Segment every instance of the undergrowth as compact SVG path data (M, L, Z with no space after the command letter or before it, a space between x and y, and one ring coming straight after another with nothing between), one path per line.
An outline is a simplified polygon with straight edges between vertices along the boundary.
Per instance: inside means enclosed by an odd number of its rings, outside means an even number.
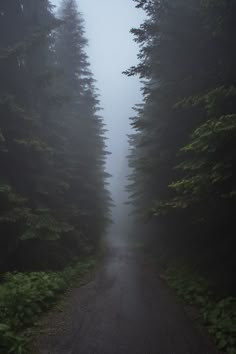
M51 308L52 304L56 302L61 294L74 282L79 283L83 276L90 272L95 265L95 261L92 257L73 266L67 267L63 272L50 272L14 273L7 273L3 276L3 280L0 286L0 354L28 354L27 349L28 343L27 337L23 333L28 328L37 325L37 321L43 313Z
M206 280L202 278L198 275L184 268L180 268L177 266L170 266L162 272L162 277L170 287L174 289L179 297L186 303L195 307L198 308L200 315L200 319L206 326L209 332L215 340L216 344L220 351L229 354L236 354L236 298L230 297L218 300L214 299L213 295L209 290L209 286Z

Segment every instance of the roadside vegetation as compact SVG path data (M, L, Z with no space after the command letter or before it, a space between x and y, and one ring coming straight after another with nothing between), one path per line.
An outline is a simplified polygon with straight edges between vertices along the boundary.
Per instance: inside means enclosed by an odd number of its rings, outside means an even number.
M63 271L57 272L40 272L22 273L18 272L10 273L6 273L3 277L0 287L0 353L24 354L28 354L28 345L30 341L30 336L31 332L27 332L27 329L37 327L41 316L46 312L52 308L70 286L71 287L74 283L77 288L85 278L93 269L97 263L95 257L91 257L67 267Z
M197 312L194 319L205 326L216 344L221 353L234 354L236 353L236 298L234 297L216 298L216 294L211 291L208 281L197 273L177 264L173 266L166 267L161 273L161 278L173 289L174 289L178 297L186 304L194 308Z

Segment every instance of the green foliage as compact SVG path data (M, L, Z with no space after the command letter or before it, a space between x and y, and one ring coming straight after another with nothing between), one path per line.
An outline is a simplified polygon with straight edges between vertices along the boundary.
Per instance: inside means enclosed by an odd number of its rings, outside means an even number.
M235 292L234 274L235 264L234 250L236 245L235 237L236 155L235 143L236 139L236 48L235 44L236 28L235 24L236 4L235 0L200 0L161 0L157 1L147 0L134 0L138 8L142 8L147 16L139 28L130 30L140 49L138 56L139 63L126 71L127 75L139 75L143 81L143 103L135 106L135 112L131 122L133 132L130 136L130 147L129 163L131 170L129 181L130 202L138 216L147 216L153 238L151 246L157 253L163 248L170 258L176 256L190 259L193 264L201 262L203 269L214 277L213 271L220 270L221 278L215 279L216 285L227 287L229 295Z
M13 353L11 354L27 354L26 343L25 339L23 337L16 335L14 331L12 331L11 327L5 324L1 323L0 324L0 347L1 351L5 351L3 352L7 354Z
M223 352L230 354L236 353L236 299L232 297L225 298L218 301L214 300L212 294L209 290L209 287L205 279L200 277L196 274L191 272L185 268L179 268L177 264L176 266L169 267L162 273L162 277L170 287L174 289L179 297L186 303L195 307L200 311L201 320L207 327L209 332L213 337L219 349Z
M220 350L230 354L236 353L236 299L232 297L228 297L216 303L208 303L202 311L204 322L208 328L210 334L214 336L217 344Z
M15 193L14 192L12 189L12 188L10 185L1 183L0 185L0 189L1 199L5 198L7 201L7 202L16 204L17 205L22 205L26 200Z
M0 55L0 61L2 61L7 60L13 56L20 55L26 51L33 47L45 38L46 35L53 30L59 25L62 23L58 20L55 20L51 25L46 28L42 30L41 28L37 29L35 29L35 32L30 34L25 38L21 41L12 46L5 49L1 50Z
M40 153L44 153L47 154L52 153L53 149L49 148L47 144L42 141L35 139L29 139L23 140L15 139L14 142L18 145L19 149L21 147L23 147L28 150Z
M169 187L176 192L177 196L170 200L159 204L156 209L153 209L153 214L157 215L168 212L168 208L186 208L194 204L205 200L214 195L218 195L222 198L235 198L235 189L233 173L235 166L236 155L233 148L236 137L236 114L226 114L215 117L225 110L230 112L231 102L236 96L236 91L235 87L225 88L227 87L221 87L210 92L201 98L192 99L182 105L194 105L204 102L204 106L209 117L213 116L214 118L209 119L194 131L191 137L191 142L180 149L182 161L176 168L182 172L183 178L170 184Z
M85 242L90 249L95 248L108 223L110 197L104 181L109 177L105 173L106 151L103 122L98 113L100 109L98 97L86 52L86 42L83 19L77 8L76 1L61 1L60 20L57 19L49 0L29 2L13 0L9 2L0 2L0 45L0 158L1 166L0 185L0 232L2 236L0 243L0 257L2 266L11 269L39 269L36 264L31 264L33 257L28 251L23 257L21 251L31 246L33 251L36 243L43 247L47 241L53 241L49 247L54 244L57 256L45 250L45 264L55 263L53 259L72 258L84 252Z
M205 301L210 299L210 293L208 289L208 284L204 278L202 278L195 274L191 274L191 272L184 267L180 267L177 265L175 266L169 266L162 272L161 276L168 284L170 286L176 290L178 296L184 300L192 305L204 305Z
M58 293L64 289L66 284L62 276L56 273L45 273L32 273L26 274L20 273L10 274L6 274L4 278L4 284L0 287L1 321L10 325L14 329L21 329L33 323L37 319L39 314L46 308L50 307L50 302L55 298Z
M56 272L10 273L4 274L3 282L0 286L0 349L6 353L20 354L27 353L27 339L20 333L27 328L33 326L44 312L50 309L52 305L73 281L78 286L82 278L94 268L96 261L93 257L68 267L62 272Z
M49 210L39 210L34 214L30 214L26 222L27 228L23 235L21 236L21 240L43 239L46 240L56 240L60 239L61 235L69 232L73 231L73 227L67 223L59 222L52 217Z

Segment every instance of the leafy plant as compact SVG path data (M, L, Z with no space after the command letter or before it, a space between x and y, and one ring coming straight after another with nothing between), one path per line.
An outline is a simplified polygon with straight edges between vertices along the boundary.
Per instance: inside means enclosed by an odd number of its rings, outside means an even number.
M214 300L210 291L206 280L184 268L175 267L171 266L164 270L161 277L167 282L170 287L174 289L179 297L185 302L199 309L202 321L207 327L209 332L213 337L219 349L228 354L232 354L236 353L236 299L232 297L225 298L218 301Z
M8 325L1 323L0 324L0 345L1 353L4 349L4 353L21 354L27 353L26 347L26 343L25 339L15 334Z
M26 353L27 342L24 336L20 335L25 329L34 325L37 321L43 312L47 311L51 306L73 281L79 282L79 279L90 271L95 266L95 261L92 257L83 261L67 267L63 272L53 272L11 273L4 274L2 286L0 284L0 349L6 353L22 354Z

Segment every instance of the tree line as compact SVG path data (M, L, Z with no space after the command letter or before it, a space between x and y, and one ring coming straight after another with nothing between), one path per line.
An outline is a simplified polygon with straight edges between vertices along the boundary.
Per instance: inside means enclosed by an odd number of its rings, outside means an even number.
M235 270L235 242L236 152L235 148L236 128L236 47L235 43L236 27L236 3L232 0L134 0L137 8L142 8L146 13L147 19L139 28L130 30L140 47L139 56L139 64L125 71L128 76L139 75L143 82L143 93L144 103L135 107L135 115L131 122L134 132L130 136L130 154L129 159L132 172L129 178L129 187L131 201L137 213L150 220L153 235L152 246L156 239L156 250L170 258L181 258L189 261L208 273L219 283L228 289L236 291L233 281Z
M99 99L86 50L87 43L82 16L78 10L75 0L62 0L57 16L49 0L2 0L0 4L0 162L1 166L0 183L0 262L2 270L31 270L52 267L61 267L78 255L95 249L109 221L110 196L107 187L107 174L105 170L105 163L107 154L104 134L105 130L100 111Z

